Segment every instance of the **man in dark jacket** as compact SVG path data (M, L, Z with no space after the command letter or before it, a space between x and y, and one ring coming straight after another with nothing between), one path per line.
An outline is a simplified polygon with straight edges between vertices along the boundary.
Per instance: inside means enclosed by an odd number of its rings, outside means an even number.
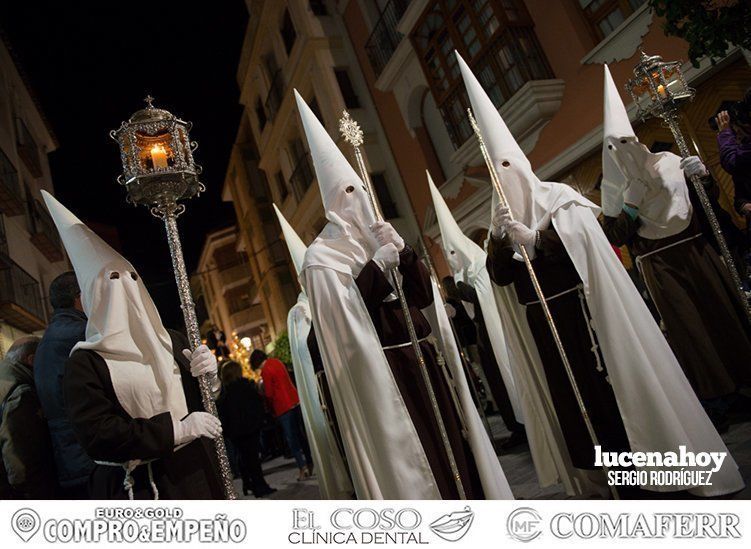
M40 401L49 426L56 466L59 495L62 499L88 499L88 477L95 466L75 437L63 398L62 382L65 364L74 345L78 342L84 340L87 320L81 306L79 286L74 272L70 271L59 276L51 282L49 292L51 305L54 309L52 317L40 344L34 360L34 376Z
M32 368L34 356L40 339L31 335L15 341L0 364L0 451L2 458L0 465L0 499L51 499L55 492L55 483L52 460L52 454L47 427L34 387Z

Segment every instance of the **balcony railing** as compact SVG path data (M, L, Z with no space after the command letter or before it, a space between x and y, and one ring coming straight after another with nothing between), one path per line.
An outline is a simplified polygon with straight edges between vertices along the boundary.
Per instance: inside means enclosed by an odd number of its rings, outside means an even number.
M290 177L290 183L296 198L298 201L302 200L306 192L315 178L315 172L312 163L311 157L309 153L305 153L301 158L299 158Z
M10 324L24 331L31 332L42 329L46 326L44 308L41 297L39 283L6 255L0 253L0 317Z
M284 82L283 75L281 70L277 70L272 79L265 103L265 108L267 115L268 121L273 121L281 105L284 95Z
M14 216L24 214L23 195L17 171L9 159L1 149L0 151L0 212L8 216Z
M63 259L62 246L58 232L50 216L37 200L30 200L28 205L29 209L28 226L31 241L44 256L51 262L56 262Z
M391 0L385 7L365 45L365 50L376 77L380 75L404 36L395 29L409 4L409 0Z
M486 53L472 64L472 69L495 106L499 108L521 88L527 81L553 78L553 73L549 66L532 27L511 27L500 33ZM439 106L454 146L458 149L472 134L472 130L468 121L466 111L469 103L464 85L459 81L450 92L440 102Z
M219 273L221 282L223 286L228 286L239 281L249 279L251 275L247 261L245 261L223 268Z
M25 123L21 118L17 118L17 148L19 157L23 160L32 176L37 178L42 176L42 168L40 160L40 153L39 148L31 133Z

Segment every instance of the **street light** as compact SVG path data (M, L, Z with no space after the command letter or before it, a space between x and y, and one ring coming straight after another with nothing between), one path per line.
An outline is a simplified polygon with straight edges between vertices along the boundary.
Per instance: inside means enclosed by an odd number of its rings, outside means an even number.
M185 205L177 202L200 194L205 188L198 178L202 168L194 162L193 153L198 143L189 140L191 124L176 117L168 111L153 107L153 97L147 96L145 100L147 106L135 113L116 130L111 131L110 135L119 145L123 172L116 180L128 190L127 202L137 205L144 205L150 209L150 213L164 222L176 281L190 346L193 350L202 344L195 310L175 219L185 211ZM233 485L233 477L227 456L223 438L219 436L214 441L225 493L228 499L236 499ZM208 375L198 377L203 406L206 411L216 416L217 412Z
M691 152L680 128L680 106L686 101L692 100L696 91L688 86L682 72L680 61L665 62L660 55L649 56L642 51L639 63L633 69L634 77L626 83L626 87L637 106L640 117L645 120L653 116L662 119L673 135L682 158L690 156ZM716 216L700 178L692 175L691 180L709 222L746 314L751 322L751 309L742 287L741 279Z

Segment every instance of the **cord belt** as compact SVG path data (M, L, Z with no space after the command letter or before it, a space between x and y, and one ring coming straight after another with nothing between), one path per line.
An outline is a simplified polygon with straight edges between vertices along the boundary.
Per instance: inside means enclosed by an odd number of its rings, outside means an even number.
M546 302L572 292L580 290L582 287L581 283L571 288L558 293L551 296L546 296L545 298ZM535 300L523 304L526 306L537 304L540 304L540 300Z
M152 466L153 459L148 461L137 460L133 460L125 462L117 462L101 461L95 460L96 464L105 466L120 467L124 469L125 475L123 485L128 494L130 500L134 500L134 494L133 489L134 485L133 472L137 467L144 464L147 466L148 476L151 488L154 495L154 500L159 500L159 493L154 480Z
M392 345L382 347L383 350L387 350L403 348L412 346L412 342L410 340L409 342ZM418 343L429 342L429 337L431 336L427 336L417 341Z
M640 273L641 273L641 264L643 260L651 255L658 253L673 247L690 241L702 236L702 232L661 247L646 253L640 255L635 258L635 262Z

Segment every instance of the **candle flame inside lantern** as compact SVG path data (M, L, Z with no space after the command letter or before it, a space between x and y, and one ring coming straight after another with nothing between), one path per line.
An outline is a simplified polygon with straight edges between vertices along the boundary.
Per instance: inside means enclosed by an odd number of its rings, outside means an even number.
M152 162L154 168L168 168L167 153L163 145L156 144L152 147L150 151Z

